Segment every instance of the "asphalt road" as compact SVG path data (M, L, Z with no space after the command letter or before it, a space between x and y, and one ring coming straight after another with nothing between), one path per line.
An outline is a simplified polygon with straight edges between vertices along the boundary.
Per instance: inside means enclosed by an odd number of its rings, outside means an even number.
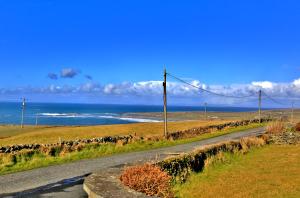
M239 139L243 137L261 134L264 132L264 128L258 128L225 135L213 138L190 143L186 144L152 150L115 155L107 157L77 161L72 163L47 167L21 172L0 176L0 197L70 197L74 198L79 197L86 197L86 195L82 189L82 184L85 177L95 171L112 167L123 166L123 165L155 160L156 159L163 159L171 153L179 153L192 151L197 147L229 140Z

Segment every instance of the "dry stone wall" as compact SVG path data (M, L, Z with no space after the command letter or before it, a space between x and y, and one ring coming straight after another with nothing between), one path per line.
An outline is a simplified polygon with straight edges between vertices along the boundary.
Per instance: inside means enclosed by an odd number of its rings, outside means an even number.
M25 149L30 150L37 150L41 148L52 148L58 146L63 146L70 147L82 144L86 145L95 143L102 144L112 143L113 144L117 143L118 141L122 141L123 145L124 145L134 140L144 140L144 137L140 137L129 135L125 136L113 136L101 137L89 139L74 140L68 141L63 141L58 143L52 144L20 144L0 147L0 153L13 153L18 152ZM173 132L168 135L170 139L176 140L178 139L192 137L213 131L220 130L224 129L228 127L232 127L245 126L254 123L259 123L258 119L253 120L247 120L232 122L216 125L210 125L212 126L194 128L186 130ZM262 119L262 122L267 122L272 120L268 118L264 118L266 119Z

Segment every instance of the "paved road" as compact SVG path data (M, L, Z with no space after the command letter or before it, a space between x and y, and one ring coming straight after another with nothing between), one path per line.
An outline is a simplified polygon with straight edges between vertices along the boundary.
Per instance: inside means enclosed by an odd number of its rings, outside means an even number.
M262 127L245 131L225 135L205 140L203 140L186 144L163 148L146 151L136 152L105 157L95 159L83 160L71 163L41 168L22 172L0 176L0 197L77 197L86 197L86 194L83 192L82 187L83 180L87 175L100 169L105 169L111 167L122 166L129 163L137 163L143 161L150 161L156 159L157 157L161 159L167 156L171 153L178 153L191 151L198 147L223 141L238 139L243 137L261 134L265 131Z

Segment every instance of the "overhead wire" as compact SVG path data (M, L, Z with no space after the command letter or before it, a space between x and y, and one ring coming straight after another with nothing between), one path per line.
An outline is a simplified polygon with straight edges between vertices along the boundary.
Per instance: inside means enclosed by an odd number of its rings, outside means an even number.
M288 104L280 102L275 99L264 92L262 90L262 94L268 99L277 104L285 106L290 106Z
M254 93L246 96L239 96L229 95L223 94L208 90L190 83L170 73L167 73L167 75L178 81L179 81L185 84L197 89L210 94L222 97L232 98L241 99L253 99L252 97L256 95L258 93ZM289 104L283 103L278 101L264 92L262 90L262 94L268 99L274 103L285 106L289 106Z
M252 95L243 96L239 96L227 95L214 92L203 88L192 84L184 80L169 73L167 73L167 75L183 83L200 90L204 92L206 92L217 96L231 98L243 99L244 98L249 98L255 95L255 93L251 94Z

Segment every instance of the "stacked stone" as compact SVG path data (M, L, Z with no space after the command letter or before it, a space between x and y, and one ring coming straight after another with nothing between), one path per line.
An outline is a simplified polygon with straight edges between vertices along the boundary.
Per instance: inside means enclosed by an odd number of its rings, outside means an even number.
M259 119L256 119L252 120L245 120L233 122L224 123L224 124L215 125L211 125L211 126L195 128L186 130L173 132L169 134L169 137L175 140L184 137L191 137L199 135L210 132L214 130L221 130L227 127L232 127L245 126L254 123L260 123ZM269 118L264 118L260 120L262 121L261 122L267 122L272 120Z
M42 147L53 147L61 145L71 146L76 145L83 143L86 144L97 143L101 144L110 143L115 143L118 141L122 141L126 144L131 140L133 139L133 136L129 135L127 136L111 136L103 137L88 139L81 139L72 141L63 141L59 143L51 144L22 144L18 145L6 146L0 147L0 153L11 153L20 151L25 149L32 150L36 150Z
M273 135L271 135L270 138L269 142L275 144L280 144L278 145L287 144L299 144L300 142L300 133L298 132L282 132L284 133Z
M71 146L81 144L81 143L85 144L100 143L98 144L112 143L116 143L119 141L125 142L123 143L126 144L131 141L134 137L130 135L126 136L111 136L101 137L89 139L81 139L72 141L63 141L59 143L51 144L24 144L8 146L0 147L0 153L11 153L20 151L24 149L35 150L39 149L41 147L52 147L62 145ZM235 127L248 125L252 123L259 123L259 122L258 118L254 120L245 120L233 122L230 122L222 124L196 128L180 131L173 132L169 134L169 137L175 140L178 139L185 137L191 137L199 135L210 132L214 130L221 130L227 127ZM271 119L269 118L264 118L260 121L265 122L271 121ZM141 140L145 139L142 137L140 137Z

